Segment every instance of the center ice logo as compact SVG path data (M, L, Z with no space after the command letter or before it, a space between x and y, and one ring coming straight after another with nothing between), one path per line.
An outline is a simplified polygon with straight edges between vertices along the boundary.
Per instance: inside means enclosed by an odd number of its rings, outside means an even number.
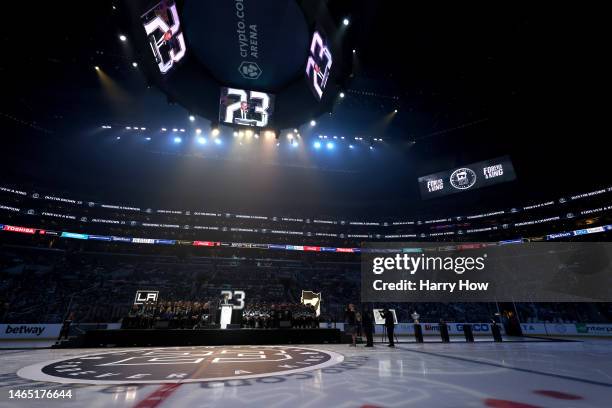
M302 372L327 367L344 361L342 355L328 351L295 347L273 346L199 346L201 347L169 348L119 351L107 353L101 353L41 363L23 368L17 374L24 378L39 381L66 383L103 384L201 382L253 378Z

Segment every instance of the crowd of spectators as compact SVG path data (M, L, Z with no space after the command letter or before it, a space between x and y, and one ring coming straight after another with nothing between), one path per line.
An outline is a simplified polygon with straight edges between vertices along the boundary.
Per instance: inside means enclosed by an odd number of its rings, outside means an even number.
M313 306L295 303L269 304L270 303L255 303L244 308L242 315L242 326L250 328L272 328L289 326L295 328L315 328L319 326L319 322L316 315L316 311Z
M200 329L218 327L218 301L164 301L158 302L150 301L133 305L129 312L121 321L121 329ZM246 306L236 316L234 324L238 324L243 328L251 328L266 329L286 327L299 328L315 328L319 326L314 306L300 304L286 303L273 304L257 302Z
M148 329L157 328L180 329L193 329L207 327L215 317L211 317L211 311L210 302L186 301L163 301L157 302L150 301L137 305L133 305L128 314L122 319L121 328L126 329Z
M351 262L331 257L288 258L254 258L223 256L159 255L30 247L0 244L0 323L60 323L68 314L74 313L76 323L107 323L118 322L127 317L127 324L139 327L149 327L154 323L150 318L151 313L139 313L131 308L137 290L158 290L162 301L154 316L164 316L170 326L189 328L202 320L207 301L218 298L222 290L243 290L246 294L243 320L248 327L269 327L271 319L270 311L282 305L299 305L302 289L322 294L320 322L343 322L345 304L359 302L360 284L360 263L356 260ZM399 321L411 321L410 314L416 310L424 322L448 321L465 322L490 321L497 311L495 303L390 303L371 306L395 308ZM612 321L612 309L609 303L571 304L516 303L519 319L524 322L577 322L606 323ZM293 325L308 327L312 322L302 309L291 306Z

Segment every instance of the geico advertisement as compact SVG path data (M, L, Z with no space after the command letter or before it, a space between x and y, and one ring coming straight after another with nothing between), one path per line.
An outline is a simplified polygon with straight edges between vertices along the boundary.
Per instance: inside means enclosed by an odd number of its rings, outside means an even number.
M517 243L502 245L498 243L376 243L366 244L362 247L361 284L362 302L599 302L612 302L612 286L609 281L612 274L612 243L602 242L551 242Z

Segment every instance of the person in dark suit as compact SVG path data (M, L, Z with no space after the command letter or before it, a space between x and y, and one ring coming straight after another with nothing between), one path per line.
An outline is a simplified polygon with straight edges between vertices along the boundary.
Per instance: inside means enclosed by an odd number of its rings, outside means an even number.
M374 321L374 317L372 312L367 304L363 306L362 321L362 326L364 333L366 337L366 347L373 347L373 341Z
M356 317L355 308L353 304L349 304L345 311L345 333L351 335L352 342L350 346L356 347L356 333L357 335L356 328L357 330L356 323L357 325Z
M388 347L395 347L394 342L394 325L395 325L393 313L386 307L380 312L381 317L385 319L385 325L389 342Z
M58 339L57 338L56 344L59 344L63 338L67 340L69 339L69 335L71 324L73 323L75 314L72 311L69 315L63 322Z

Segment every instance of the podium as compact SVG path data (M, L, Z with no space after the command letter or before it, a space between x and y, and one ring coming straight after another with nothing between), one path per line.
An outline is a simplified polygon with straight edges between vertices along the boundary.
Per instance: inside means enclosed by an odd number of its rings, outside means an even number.
M221 304L220 307L221 311L220 318L220 328L222 329L226 329L228 324L231 324L233 305L231 304Z

